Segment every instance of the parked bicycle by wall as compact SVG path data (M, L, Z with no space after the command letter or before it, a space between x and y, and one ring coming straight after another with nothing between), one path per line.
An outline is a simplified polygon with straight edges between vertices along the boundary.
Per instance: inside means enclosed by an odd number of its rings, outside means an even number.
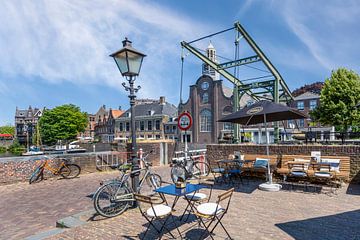
M44 155L46 156L42 156L40 160L44 160L45 161L38 166L37 166L31 175L29 179L29 184L42 181L44 178L44 171L45 169L49 171L54 175L60 175L64 178L69 179L77 177L80 173L81 172L81 168L77 164L71 163L70 159L66 158L49 158L51 157ZM50 165L51 161L55 159L60 159L61 162L59 166L55 167Z
M133 205L134 200L134 193L139 193L141 190L145 182L152 188L155 189L161 186L162 181L160 175L153 173L151 168L152 164L146 160L149 155L149 154L139 160L142 161L144 168L133 171L131 171L132 164L124 164L117 167L121 173L120 178L113 179L102 184L97 190L94 194L93 199L94 203L94 207L97 213L105 217L113 217L121 214L128 208ZM138 189L134 192L130 185L129 177L134 174L140 174L140 180Z
M174 158L172 163L173 165L171 169L171 178L174 183L175 183L179 180L184 181L188 179L194 178L197 179L203 177L208 176L210 172L210 168L209 164L205 162L205 156L203 155L197 156L193 156L186 154L189 156L185 157L180 157L175 159Z

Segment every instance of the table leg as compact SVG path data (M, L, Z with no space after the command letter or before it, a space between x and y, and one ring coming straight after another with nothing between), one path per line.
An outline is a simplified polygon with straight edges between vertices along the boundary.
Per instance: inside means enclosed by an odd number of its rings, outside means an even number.
M176 211L175 210L174 208L176 204L179 199L179 196L176 196L172 206L172 208L171 206L172 210Z

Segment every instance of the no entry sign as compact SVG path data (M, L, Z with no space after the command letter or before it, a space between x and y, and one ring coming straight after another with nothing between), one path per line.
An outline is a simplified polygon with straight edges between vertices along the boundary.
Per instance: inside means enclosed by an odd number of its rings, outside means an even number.
M192 124L192 118L190 114L186 112L183 112L183 113L179 115L178 120L178 126L180 130L185 131L186 131L191 128Z

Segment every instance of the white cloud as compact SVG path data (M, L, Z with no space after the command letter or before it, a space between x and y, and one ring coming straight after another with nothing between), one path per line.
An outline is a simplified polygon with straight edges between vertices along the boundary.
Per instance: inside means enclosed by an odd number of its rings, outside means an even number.
M126 35L133 41L133 46L147 54L140 77L142 88L140 96L154 97L164 93L169 89L174 93L177 89L171 89L172 83L163 80L178 81L179 78L169 74L179 60L180 50L179 42L189 36L201 35L201 32L211 32L205 25L183 16L172 10L156 4L144 1L109 0L79 1L64 0L44 1L18 1L6 0L0 2L0 14L1 18L0 35L0 73L13 77L23 77L23 82L27 79L39 77L54 84L70 82L81 85L90 84L104 84L123 90L120 84L123 80L114 63L108 55L122 47L121 42ZM4 86L7 81L3 79L0 86Z
M312 2L294 1L287 1L286 4L281 3L282 7L281 12L284 19L292 31L298 38L308 49L312 57L315 58L320 65L329 70L343 66L353 68L358 66L357 54L360 50L359 44L354 44L354 40L360 38L360 32L357 30L360 23L359 19L360 9L358 2L354 1L328 1L324 2L320 1Z

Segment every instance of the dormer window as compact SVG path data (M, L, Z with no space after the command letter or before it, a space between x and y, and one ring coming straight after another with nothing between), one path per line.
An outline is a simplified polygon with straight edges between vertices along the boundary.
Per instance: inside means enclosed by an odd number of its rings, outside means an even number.
M154 116L154 111L153 110L149 110L148 113L148 115L152 116L153 114Z
M131 112L127 112L126 115L126 117L131 117Z

